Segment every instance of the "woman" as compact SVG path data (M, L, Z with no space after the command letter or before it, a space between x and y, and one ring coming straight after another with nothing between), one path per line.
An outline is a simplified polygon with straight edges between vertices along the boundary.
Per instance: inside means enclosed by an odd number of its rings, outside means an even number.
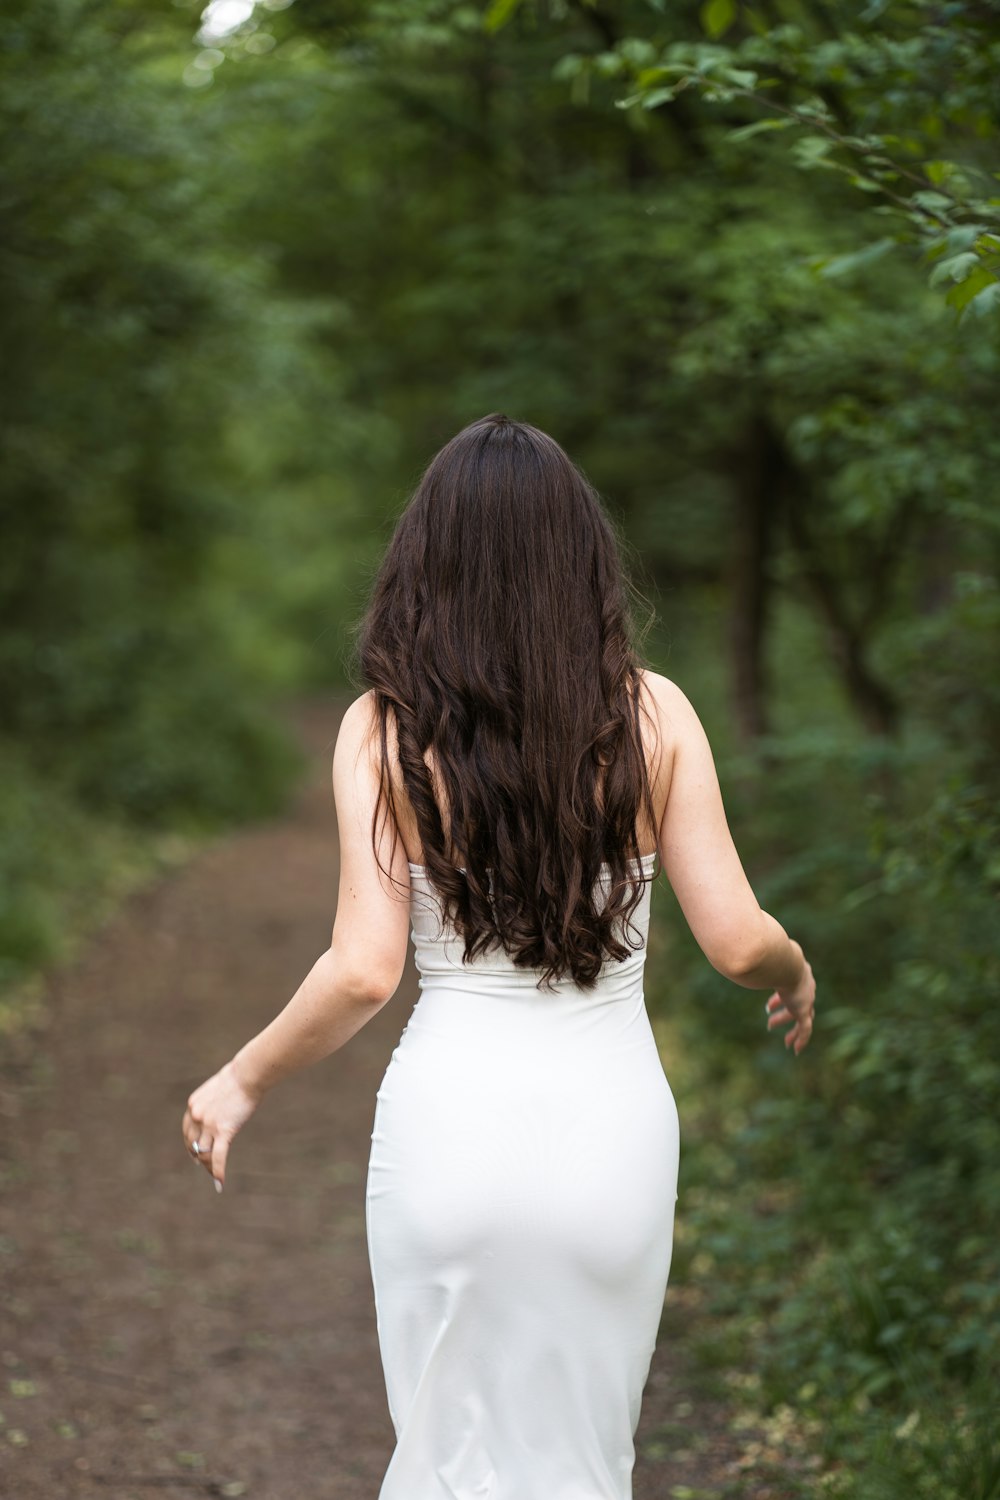
M182 1134L222 1190L231 1140L278 1079L339 1049L397 990L411 926L422 991L378 1088L366 1193L367 1227L380 1347L396 1444L379 1500L625 1500L631 1493L635 1433L671 1262L679 1148L677 1114L644 1007L643 974L651 884L660 862L707 960L739 986L771 990L766 1020L798 1054L811 1037L815 981L801 949L757 903L730 837L708 740L685 694L660 674L639 667L616 538L596 494L556 442L534 427L495 414L468 425L434 457L399 521L377 577L357 645L368 690L346 710L332 761L342 867L333 940L282 1013L189 1098Z

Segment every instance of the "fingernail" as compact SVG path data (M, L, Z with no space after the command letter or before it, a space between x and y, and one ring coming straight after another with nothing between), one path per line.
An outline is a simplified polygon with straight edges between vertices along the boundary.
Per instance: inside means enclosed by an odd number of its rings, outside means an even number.
M223 1182L218 1179L214 1179L215 1186L215 1190L220 1194L223 1190Z

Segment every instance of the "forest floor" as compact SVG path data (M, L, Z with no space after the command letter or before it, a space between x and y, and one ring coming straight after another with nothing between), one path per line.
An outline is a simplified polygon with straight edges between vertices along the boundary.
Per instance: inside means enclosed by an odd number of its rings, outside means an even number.
M280 1009L328 942L338 887L330 766L338 719L336 704L300 704L294 720L309 753L310 771L288 813L220 838L197 851L188 863L131 895L68 965L46 977L46 1026L28 1056L6 1061L0 1079L0 1494L12 1500L146 1500L152 1496L247 1496L249 1500L375 1500L393 1443L378 1352L365 1231L364 1190L376 1089L417 994L412 959L396 997L342 1051L277 1089L235 1142L222 1195L184 1151L179 1125L188 1093ZM794 1492L754 1467L762 1439L729 1403L707 1393L691 1351L699 1313L672 1284L646 1391L636 1446L635 1500L782 1500Z

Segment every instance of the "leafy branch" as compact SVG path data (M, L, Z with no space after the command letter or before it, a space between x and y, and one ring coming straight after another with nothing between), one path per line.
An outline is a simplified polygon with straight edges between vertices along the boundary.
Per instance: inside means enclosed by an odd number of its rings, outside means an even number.
M939 60L921 37L908 39L843 37L834 44L827 40L813 52L803 49L801 33L787 26L764 27L758 20L758 32L740 49L713 42L672 42L665 48L649 38L631 36L598 54L568 53L553 68L555 79L570 83L575 102L587 103L592 78L632 83L632 91L614 101L618 109L652 111L674 104L682 94L696 92L708 104L750 103L767 111L764 117L728 131L725 138L734 143L797 127L806 132L793 143L792 156L799 169L839 171L856 189L883 200L882 210L905 220L905 227L893 237L882 237L851 254L818 258L813 269L825 276L839 276L879 258L896 243L918 241L930 268L929 285L947 287L946 300L963 320L1000 309L1000 200L990 179L998 175L928 151L915 128L889 132L851 131L852 108L845 100L845 57L852 63L851 82L858 99L853 116L871 116L884 107L879 64L895 61L901 77L908 67L905 84L893 76L893 108L898 108L900 95L911 112L925 111L920 127L938 142L950 125L943 110L926 118L926 99L933 96ZM974 114L984 57L989 62L990 49L975 28L967 28L951 64L973 102L963 104L966 114ZM711 0L702 9L702 24L712 37L731 26L737 12L734 0ZM928 153L919 170L899 159L894 146ZM802 103L775 98L777 88L787 93L808 88L810 97ZM835 94L836 114L826 99Z

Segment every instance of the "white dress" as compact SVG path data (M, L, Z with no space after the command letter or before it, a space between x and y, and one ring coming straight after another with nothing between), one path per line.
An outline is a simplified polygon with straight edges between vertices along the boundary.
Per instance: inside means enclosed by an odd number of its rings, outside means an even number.
M671 1258L679 1153L678 1113L655 1044L644 1001L643 975L651 886L646 883L628 941L644 945L623 962L606 961L596 988L588 993L565 978L555 993L537 989L538 971L517 969L502 951L462 964L462 942L441 920L441 907L424 867L411 864L411 924L421 992L377 1091L366 1194L367 1233L381 1356L396 1445L378 1500L628 1500L632 1492L633 1440L662 1309ZM648 882L654 854L641 861Z

